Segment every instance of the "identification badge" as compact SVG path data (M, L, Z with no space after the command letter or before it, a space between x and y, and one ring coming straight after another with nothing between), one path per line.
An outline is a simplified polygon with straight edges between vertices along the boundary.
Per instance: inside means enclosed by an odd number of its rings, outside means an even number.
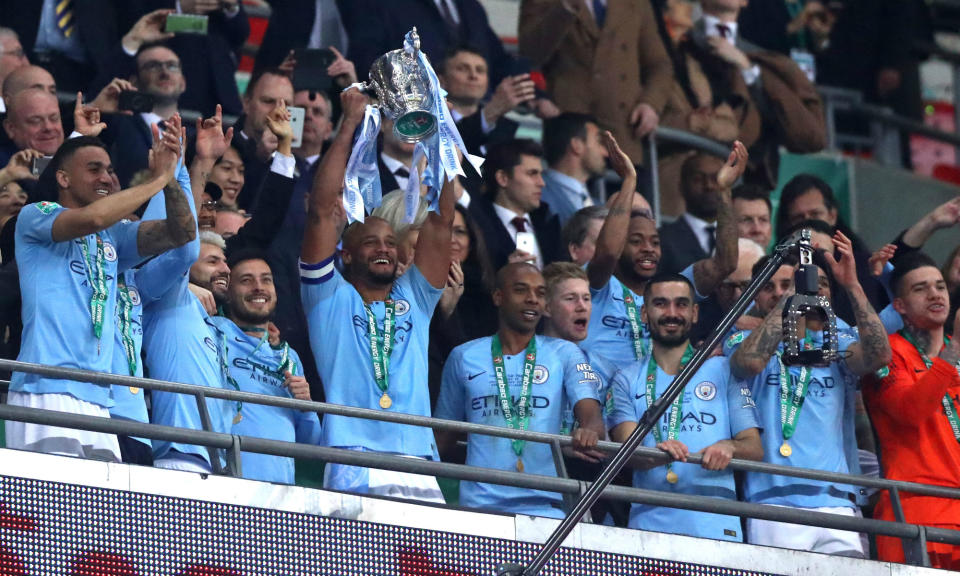
M816 74L816 63L813 54L808 51L795 48L791 50L791 58L795 63L805 74L811 83L815 82Z

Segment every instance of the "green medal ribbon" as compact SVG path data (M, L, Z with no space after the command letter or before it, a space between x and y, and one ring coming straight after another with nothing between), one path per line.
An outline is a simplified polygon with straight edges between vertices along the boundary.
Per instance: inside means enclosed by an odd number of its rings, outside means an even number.
M681 425L683 398L685 393L680 393L671 405L668 423L667 440L677 440ZM656 386L658 364L653 354L651 354L647 365L646 388L648 407L652 405L657 399ZM689 343L681 359L680 370L681 372L694 355L694 348ZM663 442L662 432L659 423L653 429L655 440L658 444ZM672 471L672 462L668 462L666 466L668 471L668 480Z
M949 394L945 394L941 401L950 426L956 440L960 443L960 416L955 404ZM909 333L904 330L897 332L914 347L920 355L928 370L932 367L933 362L915 339ZM947 344L947 339L945 338L943 343Z
M138 365L138 357L134 340L132 336L132 322L131 315L133 307L133 303L129 291L122 274L118 274L117 278L118 290L117 296L118 302L118 313L120 325L121 338L124 350L128 362L129 374L135 377Z
M779 369L780 403L780 415L783 439L788 440L794 435L798 419L807 394L812 376L812 370L807 366L802 366L797 384L791 392L791 385L789 371L782 360L782 353L777 350L776 355Z
M291 360L289 356L290 348L288 342L284 341L277 346L270 345L271 350L281 350L281 358L275 371L275 375L281 380L285 379L284 372L288 370L296 376L296 363ZM269 341L269 330L256 326L237 326L243 332L260 332L262 335L257 345L252 352L248 355L248 359L252 359L257 353L263 345Z
M643 339L643 326L640 320L640 314L633 294L631 290L625 286L622 286L622 292L627 314L630 324L632 341L636 360L639 360L649 353L648 342Z
M385 307L385 314L382 334L378 329L376 319L369 305L364 305L368 323L368 334L376 384L382 394L386 396L389 384L388 380L389 360L392 348L395 324L394 320L396 308L396 303L391 299L384 301Z
M218 352L218 358L220 362L221 370L226 380L236 391L240 391L240 387L234 378L231 376L228 361L228 343L226 333L217 328L220 335L221 344L221 348ZM242 409L243 405L242 401L238 401L237 406L236 415L234 419L234 424L239 423L242 418Z
M525 351L520 398L516 412L514 412L506 375L501 342L498 334L492 336L491 353L498 390L500 408L508 428L522 431L527 429L529 422L529 409L532 390L531 385L536 364L536 336L532 337ZM518 459L518 470L522 472L522 464L521 457L525 444L525 440L515 439L511 441L512 448Z
M99 351L99 340L102 334L106 303L108 299L109 289L106 280L105 265L105 254L104 243L99 233L95 233L97 247L95 256L91 256L86 237L78 239L83 256L86 275L92 289L91 299L89 305L94 334L98 341L98 353Z

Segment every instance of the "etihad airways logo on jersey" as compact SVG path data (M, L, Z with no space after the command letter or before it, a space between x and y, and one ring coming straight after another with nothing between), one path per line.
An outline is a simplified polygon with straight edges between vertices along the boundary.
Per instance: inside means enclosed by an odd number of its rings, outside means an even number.
M601 321L603 326L617 331L617 336L628 338L632 338L632 333L630 321L627 317L608 315L603 315ZM649 331L647 325L641 321L640 326L643 337L649 337Z
M815 377L811 378L807 393L807 397L825 398L831 391L837 387L835 378L831 376L827 376L822 378ZM766 382L766 386L773 386L779 388L780 384L779 373L772 373L767 375ZM798 376L791 372L790 375L792 389L798 382Z
M471 401L471 411L478 412L480 417L486 417L495 416L502 417L502 412L500 408L500 400L497 394L473 397ZM547 409L551 403L550 397L532 395L528 407L532 410ZM511 396L511 404L515 409L519 407L520 397L516 396ZM531 416L535 416L535 412L531 412Z
M702 432L717 424L717 416L711 412L688 409L684 411L680 421L680 432ZM665 434L668 430L671 410L669 408L661 419L661 427ZM688 408L692 401L689 390L685 392L684 403L684 408ZM637 400L644 399L647 394L637 394Z
M406 341L414 326L412 321L406 320L404 321L397 321L394 328L394 339L396 343L401 343ZM353 324L361 336L367 338L368 322L366 316L353 315ZM382 322L380 322L379 327L382 331ZM399 311L397 315L399 316Z
M247 373L250 380L264 384L282 388L285 378L283 375L270 366L256 362L248 358L243 358L237 357L232 360L232 366Z

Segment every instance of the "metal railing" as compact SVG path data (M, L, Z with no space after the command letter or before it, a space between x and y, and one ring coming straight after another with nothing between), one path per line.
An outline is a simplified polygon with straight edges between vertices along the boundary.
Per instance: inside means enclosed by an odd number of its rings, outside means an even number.
M0 404L0 418L10 420L192 444L226 452L226 474L240 476L242 472L241 451L329 462L551 491L569 496L581 494L589 484L575 480L408 458L399 456L293 443L201 430L195 430ZM562 463L559 450L572 444L572 438L565 436L353 407L173 382L0 360L0 369L104 385L133 386L194 396L202 407L204 397L427 427L437 430L485 435L547 443L554 449L555 459ZM929 565L924 543L929 541L960 545L960 531L895 522L847 517L806 510L616 486L606 488L603 497L607 499L861 532L904 539L908 561L918 565ZM904 518L899 495L904 492L960 500L960 489L782 466L761 462L733 460L728 467L733 470L772 474L889 490L896 517ZM670 459L665 453L654 448L640 447L634 454L635 461L664 464ZM597 449L611 454L620 448L619 443L599 442ZM691 454L687 461L695 464L702 462L698 455Z

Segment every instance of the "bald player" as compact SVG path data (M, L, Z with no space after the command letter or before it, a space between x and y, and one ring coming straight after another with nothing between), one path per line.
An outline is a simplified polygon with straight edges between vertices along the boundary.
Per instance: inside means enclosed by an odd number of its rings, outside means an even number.
M354 131L363 118L368 99L354 88L341 94L344 125L321 161L310 197L300 265L301 293L313 350L328 402L379 410L430 416L427 355L430 321L447 279L451 258L450 243L455 202L452 183L444 183L438 212L430 212L420 232L413 264L397 279L397 238L391 226L382 218L368 217L365 222L352 224L343 234L343 275L333 266L344 215L341 191ZM431 459L436 457L435 441L431 429L327 415L324 420L321 445L396 454ZM444 502L434 478L333 464L326 466L324 487L345 491L407 497Z

